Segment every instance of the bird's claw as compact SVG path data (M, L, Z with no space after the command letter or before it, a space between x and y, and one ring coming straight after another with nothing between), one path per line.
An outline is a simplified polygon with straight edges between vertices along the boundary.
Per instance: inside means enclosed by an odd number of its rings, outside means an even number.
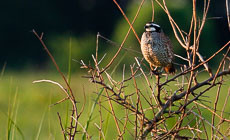
M150 74L152 75L150 76L155 75L159 75L163 72L159 72L156 70L151 70Z

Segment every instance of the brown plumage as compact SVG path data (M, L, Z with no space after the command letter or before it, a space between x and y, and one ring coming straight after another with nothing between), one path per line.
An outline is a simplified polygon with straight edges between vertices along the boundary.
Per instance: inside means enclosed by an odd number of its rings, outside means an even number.
M145 30L146 30L143 34L141 40L141 47L142 53L147 62L149 63L152 70L154 71L154 68L152 67L164 67L164 69L166 72L167 73L174 73L175 71L175 69L172 62L173 62L174 55L173 50L172 44L169 38L166 36L165 35L159 25L156 24L152 22L148 22L145 26Z

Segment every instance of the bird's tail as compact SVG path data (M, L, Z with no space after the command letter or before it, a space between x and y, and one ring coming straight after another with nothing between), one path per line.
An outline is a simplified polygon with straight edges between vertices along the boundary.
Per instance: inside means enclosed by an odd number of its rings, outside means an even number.
M174 74L175 73L175 69L173 64L172 63L170 64L165 67L164 68L165 72L167 73Z

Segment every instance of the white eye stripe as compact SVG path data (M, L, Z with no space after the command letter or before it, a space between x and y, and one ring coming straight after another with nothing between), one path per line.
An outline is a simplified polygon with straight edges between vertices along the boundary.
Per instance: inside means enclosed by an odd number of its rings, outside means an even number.
M149 28L146 28L146 31L155 31L157 30L153 27Z
M161 27L157 24L152 23L152 25L160 28Z
M154 26L159 28L161 27L157 24L153 23L146 23L146 26L153 26L154 28Z
M153 24L147 23L146 26L149 26Z

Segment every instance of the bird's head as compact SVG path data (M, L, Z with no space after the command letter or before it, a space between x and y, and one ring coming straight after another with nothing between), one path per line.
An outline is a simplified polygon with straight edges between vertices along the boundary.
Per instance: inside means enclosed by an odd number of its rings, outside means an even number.
M146 31L151 32L156 32L160 33L161 31L161 27L159 25L152 22L150 22L146 23L146 25L144 27Z

